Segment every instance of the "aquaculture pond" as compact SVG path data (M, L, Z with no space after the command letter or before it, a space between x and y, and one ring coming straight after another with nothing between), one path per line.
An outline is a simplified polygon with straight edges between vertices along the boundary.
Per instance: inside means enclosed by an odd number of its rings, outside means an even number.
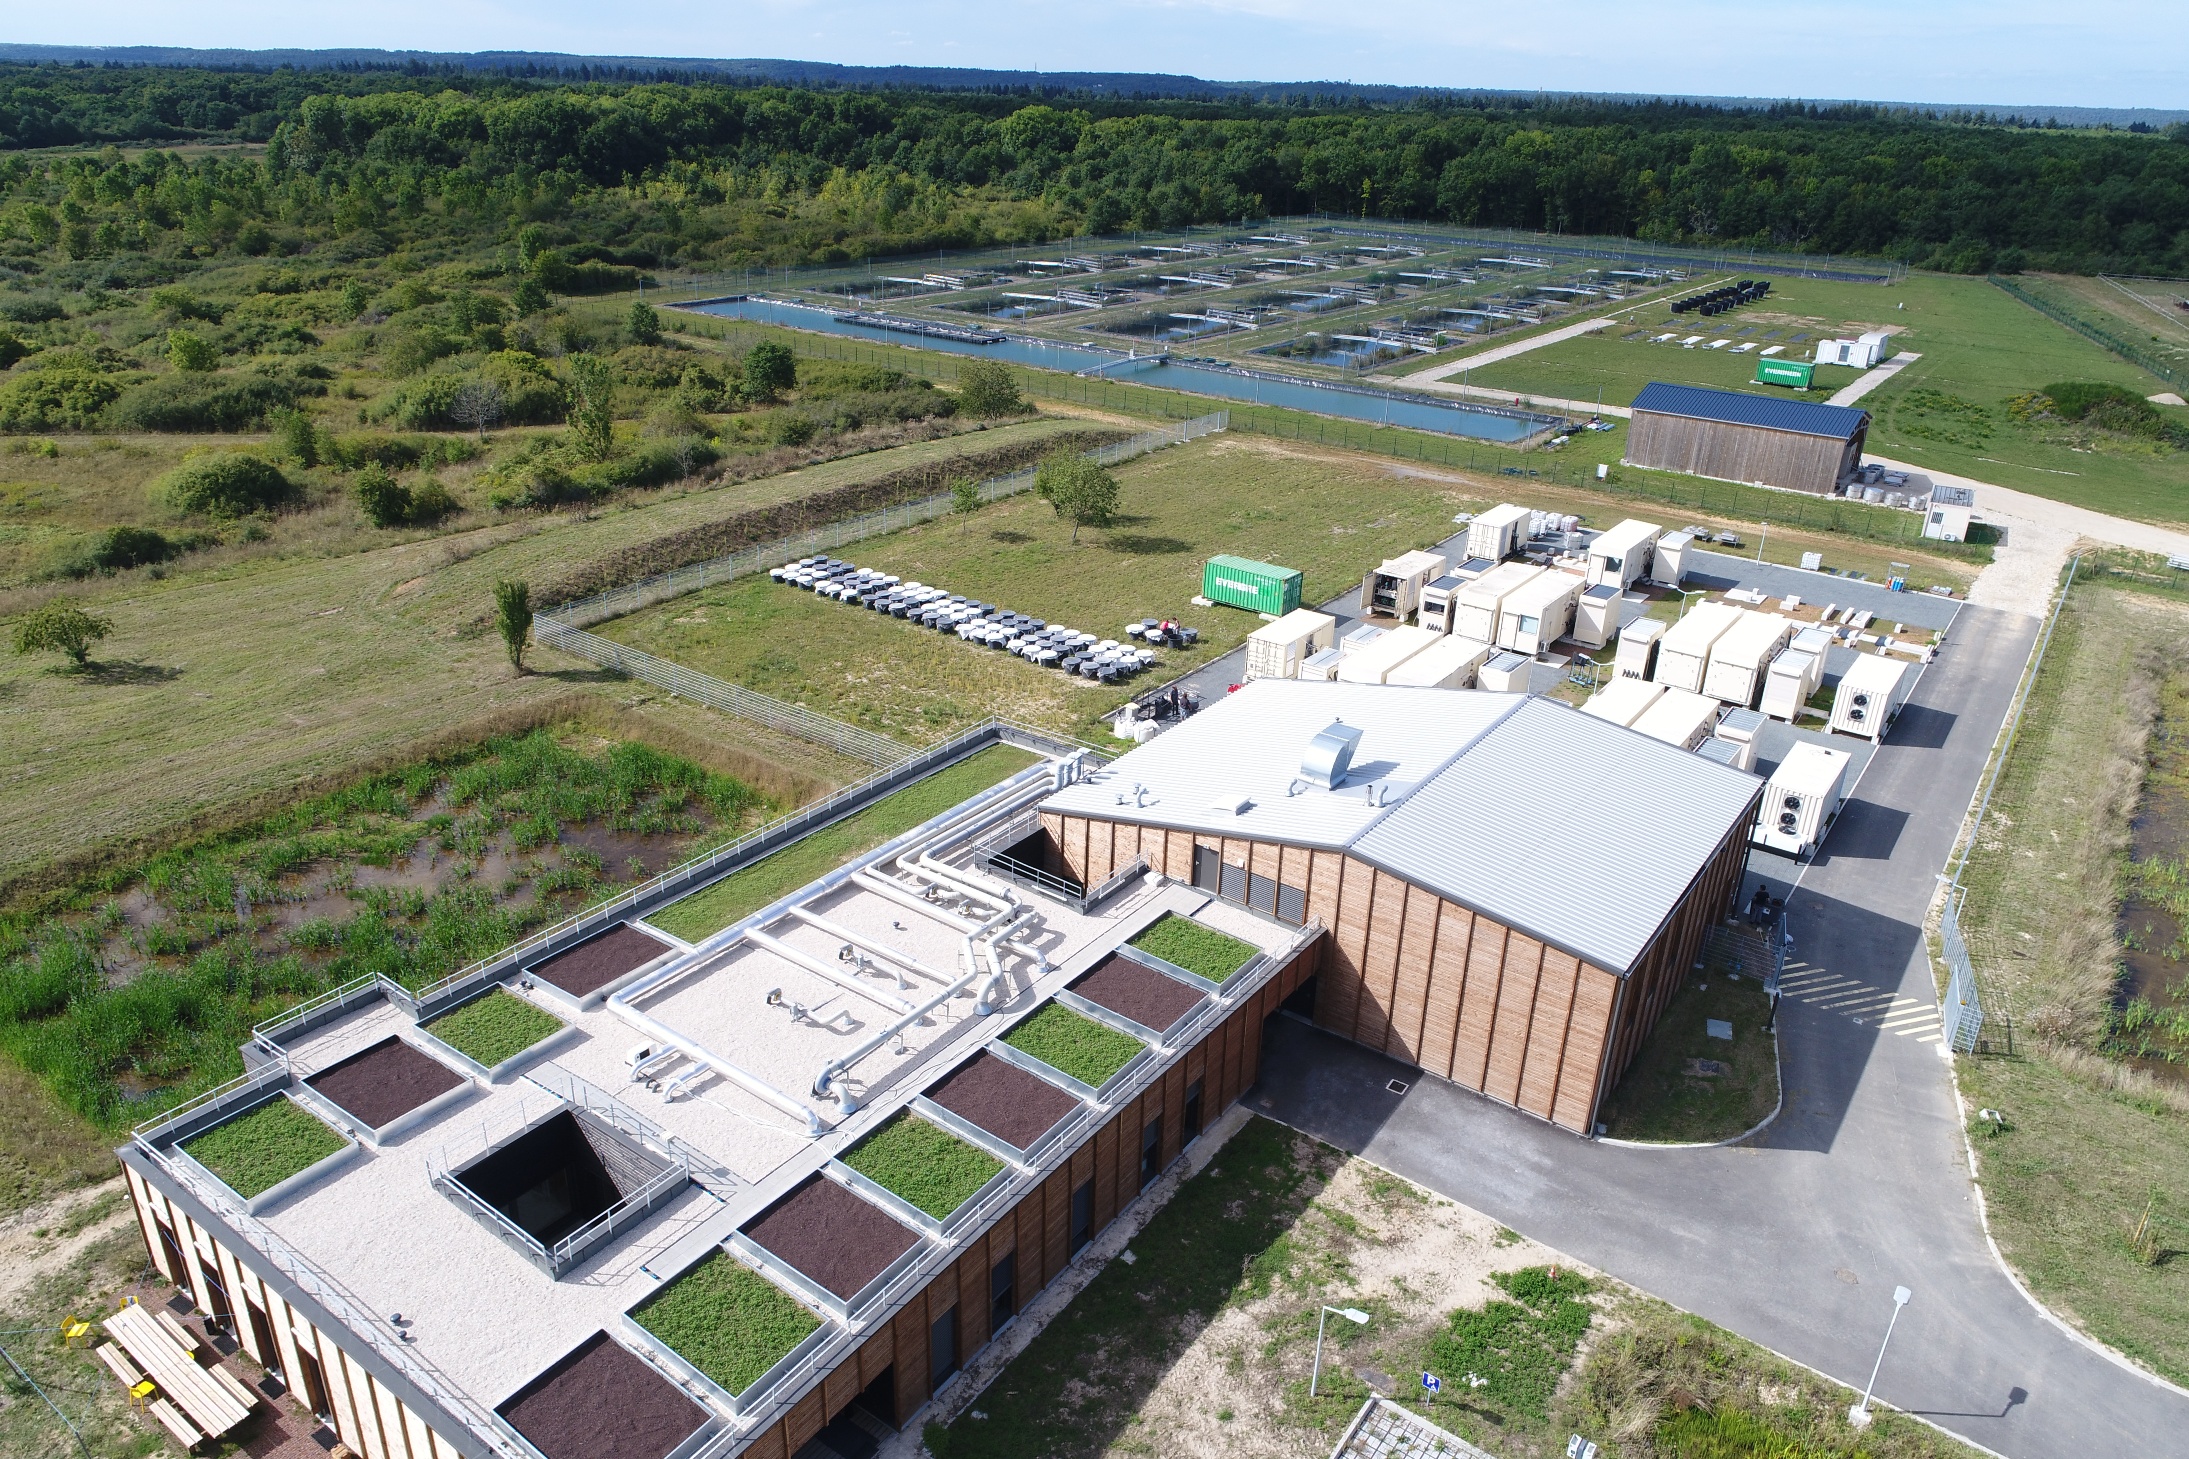
M435 980L744 828L773 808L754 788L645 745L544 729L487 741L300 802L233 831L205 836L83 879L39 905L0 917L0 1045L72 1107L107 1129L131 1123L240 1071L237 1049L254 1024L328 988L376 973L413 988Z

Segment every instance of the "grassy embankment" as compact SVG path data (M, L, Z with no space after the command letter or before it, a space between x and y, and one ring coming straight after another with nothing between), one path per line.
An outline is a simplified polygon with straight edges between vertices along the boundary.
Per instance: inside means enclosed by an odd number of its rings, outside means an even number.
M1608 1281L1466 1209L1270 1122L1251 1118L1129 1243L1134 1261L1112 1260L947 1426L930 1425L925 1444L940 1459L1093 1459L1097 1455L1235 1453L1320 1459L1376 1383L1438 1424L1506 1459L1552 1459L1579 1432L1611 1454L1654 1454L1674 1459L1767 1454L1782 1459L1909 1459L1974 1452L1890 1411L1857 1443L1843 1416L1854 1395L1714 1327ZM1367 1325L1329 1318L1315 1397L1307 1390L1322 1305L1365 1309ZM1423 1370L1443 1379L1442 1393L1428 1399L1417 1385Z
M1923 356L1860 402L1875 418L1866 447L1870 453L2144 521L2189 522L2189 456L2175 449L2110 433L2067 430L2055 423L2019 424L2007 411L2007 400L2061 381L2112 382L2145 397L2169 388L2161 381L1981 280L1916 273L1891 287L1804 280L1776 281L1767 301L1709 320L1670 316L1662 307L1640 311L1633 331L1616 329L1569 340L1489 366L1469 383L1517 393L1595 399L1624 406L1651 379L1732 388L1787 398L1819 400L1859 376L1852 368L1819 367L1816 390L1806 396L1752 383L1756 356L1646 341L1669 330L1768 345L1809 337L1786 354L1811 354L1818 337L1849 337L1863 329L1894 328L1894 348Z
M1453 514L1504 499L1579 514L1600 526L1649 507L1573 487L1395 468L1387 459L1243 436L1227 436L1170 449L1118 468L1123 494L1120 522L1107 532L1082 531L1078 544L1046 503L1029 494L994 504L968 520L950 519L871 540L847 551L852 560L1109 637L1146 615L1176 616L1202 631L1193 650L1163 650L1159 672L1167 678L1236 647L1260 620L1237 609L1192 609L1205 557L1223 551L1298 568L1305 576L1303 603L1317 604L1346 591L1377 561L1454 533ZM597 628L607 637L915 744L935 742L992 713L1082 737L1105 733L1099 721L1136 690L1071 677L922 628L815 598L762 577L684 597ZM1769 561L1797 561L1803 550L1823 551L1830 565L1886 576L1889 554L1859 539L1773 529L1765 549ZM1890 555L1916 562L1915 581L1966 584L1967 566L1895 548ZM1658 512L1654 519L1684 525L1692 517Z
M2099 1339L2179 1382L2189 1379L2189 1082L2182 1075L2189 1039L2168 1039L2162 1027L2135 1028L2124 935L2142 941L2150 927L2124 924L2122 904L2148 877L2179 886L2182 754L2189 595L2163 593L2163 568L2147 583L2086 565L2086 575L2070 595L1969 868L1963 925L1992 1022L1986 1037L2003 1044L1999 1015L2014 1023L2016 1054L1965 1059L1959 1066L1965 1105L2004 1113L2004 1130L1972 1120L1971 1128L1992 1228L2003 1252L2042 1300ZM2171 816L2176 838L2171 855L2131 862L2131 826L2140 808ZM2178 1011L2189 994L2189 970L2178 944L2148 968L2174 972L2144 993L2146 1008Z

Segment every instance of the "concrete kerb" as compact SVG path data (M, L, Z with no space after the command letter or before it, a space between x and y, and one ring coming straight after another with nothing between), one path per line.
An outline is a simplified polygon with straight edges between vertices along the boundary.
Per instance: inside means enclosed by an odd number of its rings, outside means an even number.
M879 1448L876 1459L925 1459L922 1432L928 1423L950 1423L967 1410L989 1386L1147 1226L1169 1203L1183 1183L1203 1171L1230 1139L1256 1114L1243 1103L1235 1102L1161 1176L1136 1198L987 1344L894 1436Z

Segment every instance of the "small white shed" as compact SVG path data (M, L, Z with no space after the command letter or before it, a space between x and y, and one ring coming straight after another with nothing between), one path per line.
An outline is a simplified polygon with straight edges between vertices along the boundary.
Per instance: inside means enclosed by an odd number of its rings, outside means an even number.
M1385 561L1363 578L1359 607L1364 614L1398 619L1402 623L1415 614L1423 585L1444 575L1449 564L1443 556L1425 551L1413 551Z
M1650 578L1677 588L1683 579L1686 555L1694 539L1691 533L1673 532L1660 537L1655 546Z
M1263 678L1298 678L1301 663L1315 652L1333 647L1336 618L1310 609L1297 609L1254 631L1246 640L1245 681Z
M1547 569L1524 562L1507 562L1499 565L1461 589L1453 608L1451 633L1491 643L1497 642L1502 608L1507 598L1521 587L1545 573Z
M1614 662L1615 673L1620 677L1652 679L1659 642L1669 625L1660 619L1642 618L1625 625L1618 633L1618 645Z
M1494 651L1490 646L1474 640L1439 634L1431 646L1410 657L1389 672L1384 682L1396 686L1461 689L1471 687L1481 666Z
M1653 678L1687 692L1701 692L1711 652L1717 641L1735 625L1743 613L1727 603L1698 602L1660 638Z
M1798 723L1803 710L1821 682L1823 663L1822 656L1789 647L1773 659L1767 673L1759 707L1764 715L1791 723Z
M1713 643L1702 691L1727 703L1750 708L1755 706L1768 664L1790 640L1796 623L1785 615L1743 611L1733 625Z
M1485 558L1496 563L1516 551L1522 541L1530 520L1529 508L1504 503L1475 517L1468 525L1466 551L1469 558Z
M1589 585L1608 584L1622 591L1649 575L1653 564L1655 544L1662 530L1658 525L1627 518L1600 534L1586 549L1586 577Z
M1501 602L1497 643L1500 647L1533 656L1544 651L1572 629L1579 596L1584 584L1581 576L1561 571L1546 571L1515 589Z
M1691 751L1710 736L1725 706L1715 698L1668 686L1657 700L1636 719L1631 727L1638 732Z
M1867 654L1857 657L1836 686L1830 730L1880 742L1893 721L1897 718L1912 688L1916 675L1913 665L1896 658Z
M1340 682L1380 684L1387 682L1390 672L1445 637L1411 625L1391 629L1365 647L1344 656L1339 665L1337 677Z
M1631 726L1668 691L1665 686L1647 680L1632 678L1614 678L1581 706L1584 712L1623 726Z
M1791 748L1765 786L1753 842L1800 859L1816 851L1844 801L1846 773L1853 759L1850 753L1802 741Z
M1576 641L1590 648L1601 649L1614 640L1620 632L1624 595L1616 588L1608 584L1599 584L1585 588L1577 602L1575 618L1570 633Z

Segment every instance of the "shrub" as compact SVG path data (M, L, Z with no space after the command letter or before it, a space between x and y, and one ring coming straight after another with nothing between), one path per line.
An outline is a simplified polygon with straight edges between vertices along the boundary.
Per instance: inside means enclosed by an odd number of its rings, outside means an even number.
M2125 387L2108 383L2086 382L2061 382L2046 386L2040 398L2048 398L2051 411L2066 420L2080 422L2121 434L2168 443L2189 449L2189 426L2176 423L2146 399Z
M116 571L168 561L181 553L183 546L155 529L130 526L120 526L109 529L97 539L90 555L93 566L103 570Z
M209 372L218 368L220 361L220 350L214 343L188 330L176 329L170 331L167 340L167 359L176 370L187 372Z
M513 311L519 316L528 316L546 310L549 302L546 291L535 278L525 277L518 282L512 294Z
M459 437L401 436L376 432L351 432L324 440L324 458L345 470L355 470L371 463L394 469L457 464L476 459L480 449L473 443Z
M36 348L10 331L0 330L0 372L8 369L33 352Z
M51 298L23 298L0 303L0 317L14 322L27 324L60 321L68 316L58 301Z
M617 377L626 383L647 388L668 388L678 384L692 364L690 353L654 344L629 346L616 352L610 359Z
M80 668L87 663L89 650L111 632L111 623L68 603L49 603L18 619L14 631L14 652L20 656L43 652L60 652Z
M260 426L270 414L293 406L302 395L323 393L324 387L286 374L252 371L237 374L179 373L153 378L126 391L107 409L105 423L115 429L163 432L220 432L246 430Z
M653 345L660 339L661 331L658 312L642 300L636 300L626 315L626 331L635 343L642 345Z
M364 514L375 527L389 528L401 525L408 521L412 506L412 493L382 466L375 464L366 467L359 473L353 486L353 491Z
M1027 413L1029 407L1010 371L998 361L975 361L962 367L959 373L959 404L965 413L977 419L988 419Z
M748 393L757 399L769 399L795 387L797 380L796 358L789 346L773 341L757 344L748 351L742 362L742 376Z
M494 595L496 606L495 623L513 667L519 674L523 672L523 659L533 620L529 584L520 580L504 580L495 582Z
M434 523L459 510L460 504L438 480L429 478L412 489L409 519L413 524L423 525Z
M813 417L803 412L790 410L777 413L769 423L769 438L777 445L796 447L808 444L818 432L819 428Z
M436 361L459 352L463 341L432 324L419 322L388 330L381 343L382 362L389 373L400 376L416 375Z
M465 382L465 376L453 373L436 373L408 382L393 393L382 415L407 429L424 430L447 428L454 424L450 412Z
M614 453L613 430L613 376L608 366L594 355L579 353L571 357L571 402L567 413L573 444L582 458L594 461L607 461Z
M481 363L480 376L500 386L503 393L502 420L513 425L552 423L563 419L569 394L538 357L525 351L505 350L489 354Z
M154 496L176 511L222 518L239 516L283 505L295 495L295 487L276 465L259 457L242 452L195 458L154 483Z
M12 378L0 388L0 432L30 432L59 429L86 430L94 428L102 411L123 392L124 382L107 374L88 369L50 367Z

